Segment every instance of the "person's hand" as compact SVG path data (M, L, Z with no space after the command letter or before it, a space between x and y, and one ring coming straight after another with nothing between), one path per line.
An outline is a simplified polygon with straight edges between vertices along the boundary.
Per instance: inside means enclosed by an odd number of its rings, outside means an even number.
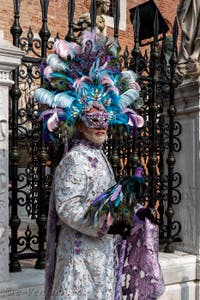
M157 222L156 217L153 210L150 208L146 207L146 208L144 207L142 208L141 208L136 212L136 216L138 217L140 221L144 221L146 217L147 218L153 223L156 224Z

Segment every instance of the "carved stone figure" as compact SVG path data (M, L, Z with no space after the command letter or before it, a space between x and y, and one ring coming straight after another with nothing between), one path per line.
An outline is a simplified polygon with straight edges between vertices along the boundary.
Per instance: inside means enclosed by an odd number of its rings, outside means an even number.
M170 63L170 59L172 54L173 48L173 40L172 36L167 36L165 40L164 41L163 49L164 55L165 64L168 66Z
M97 33L103 33L104 30L106 25L105 23L105 19L103 16L104 13L105 15L108 11L110 6L110 0L96 0L96 19ZM77 21L73 26L75 32L81 32L84 30L89 30L91 27L90 13L83 13Z
M177 12L178 19L180 24L182 37L181 38L181 44L179 56L179 61L178 68L180 73L187 74L192 76L196 75L200 76L200 0L180 0Z

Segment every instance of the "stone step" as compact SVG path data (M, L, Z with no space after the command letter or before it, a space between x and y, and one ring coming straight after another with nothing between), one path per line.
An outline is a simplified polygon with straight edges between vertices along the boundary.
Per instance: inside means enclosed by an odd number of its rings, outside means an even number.
M163 273L164 280L166 288L164 294L158 300L200 300L198 294L198 288L196 278L196 256L192 255L182 252L178 252L172 253L167 253L159 252L159 259Z
M163 273L166 289L163 295L158 300L199 300L198 283L196 279L196 256L181 252L176 252L171 254L160 252L159 255L159 259ZM10 278L9 282L4 283L0 283L0 300L44 300L44 270L37 270L32 267L26 263L23 268L22 272L10 273Z

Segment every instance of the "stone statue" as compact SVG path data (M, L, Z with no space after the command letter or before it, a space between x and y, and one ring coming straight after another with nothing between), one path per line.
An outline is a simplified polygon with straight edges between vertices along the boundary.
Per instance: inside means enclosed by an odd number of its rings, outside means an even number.
M173 50L173 40L172 36L167 36L163 43L163 47L164 61L167 67L168 66L170 65L170 60Z
M102 14L106 14L109 10L110 4L110 0L96 0L96 21L97 33L103 33L105 29L106 25L105 23L105 19ZM89 30L91 29L91 25L90 14L88 13L83 13L74 25L73 28L74 28L74 32L81 32L84 30Z
M192 76L200 76L200 0L180 0L180 2L177 11L177 15L179 20L181 31L182 36L181 37L181 44L180 48L178 68L180 72L185 75Z

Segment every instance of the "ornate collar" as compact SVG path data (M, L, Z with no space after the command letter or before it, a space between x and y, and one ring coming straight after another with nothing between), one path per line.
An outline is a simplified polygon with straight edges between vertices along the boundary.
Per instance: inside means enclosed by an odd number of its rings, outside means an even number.
M99 144L93 143L87 140L81 139L74 139L72 142L72 147L74 147L78 145L82 145L92 149L101 149L103 148L103 144Z

